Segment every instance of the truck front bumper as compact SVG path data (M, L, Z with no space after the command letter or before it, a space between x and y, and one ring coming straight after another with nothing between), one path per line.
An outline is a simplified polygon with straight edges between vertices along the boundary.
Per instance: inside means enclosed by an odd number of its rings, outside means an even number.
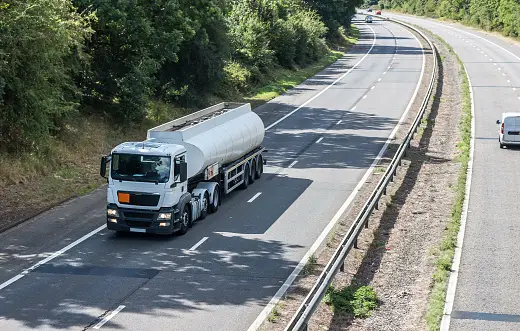
M178 213L175 208L162 208L159 210L146 210L127 208L120 208L116 205L110 204L107 207L107 228L110 230L125 232L145 233L156 234L164 234L168 235L174 233L179 228ZM160 214L171 214L170 219L158 219Z

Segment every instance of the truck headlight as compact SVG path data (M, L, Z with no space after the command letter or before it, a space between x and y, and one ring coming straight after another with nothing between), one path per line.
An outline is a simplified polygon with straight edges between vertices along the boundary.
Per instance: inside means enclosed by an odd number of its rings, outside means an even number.
M118 210L114 209L107 209L107 213L109 216L118 217L119 217L119 215Z
M156 219L161 220L167 220L171 219L172 213L159 213L158 218Z

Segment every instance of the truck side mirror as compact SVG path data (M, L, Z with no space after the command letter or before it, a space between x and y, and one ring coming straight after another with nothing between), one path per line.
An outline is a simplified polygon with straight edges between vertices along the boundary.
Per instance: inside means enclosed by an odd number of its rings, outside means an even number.
M108 157L107 156L103 156L101 159L100 170L100 176L104 178L108 178L106 176L106 169L108 161Z
M182 183L186 181L187 179L187 163L185 162L181 162L180 165L180 182Z
M497 120L496 123L497 125L500 124L500 120Z

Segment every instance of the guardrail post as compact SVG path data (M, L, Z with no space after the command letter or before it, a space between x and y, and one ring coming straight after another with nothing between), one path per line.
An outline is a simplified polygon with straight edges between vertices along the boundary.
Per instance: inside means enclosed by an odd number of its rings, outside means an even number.
M304 322L301 327L299 331L307 331L308 329L308 323L306 322Z
M358 249L358 244L357 246L358 243L357 236L354 241L354 248L357 249Z
M343 261L340 267L340 272L344 272L344 270L345 262Z
M364 225L365 229L368 229L369 227L369 220L368 217Z
M387 189L385 186L383 189L383 195L386 195L387 193Z
M379 210L378 206L379 204L379 199L377 200L376 201L374 205L375 210Z

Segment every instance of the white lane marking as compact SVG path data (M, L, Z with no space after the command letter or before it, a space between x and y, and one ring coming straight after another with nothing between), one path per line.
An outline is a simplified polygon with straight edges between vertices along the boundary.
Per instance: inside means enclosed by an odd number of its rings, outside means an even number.
M350 110L353 111L355 110L357 106L355 106Z
M383 78L378 78L378 82L380 82L382 79Z
M510 83L512 82L508 79L507 82Z
M513 87L513 91L516 91L516 89L517 88Z
M99 329L106 323L111 319L123 309L127 306L121 305L120 306L108 315L106 317L93 327L95 329Z
M338 82L349 74L369 55L373 48L376 42L377 38L375 31L369 25L364 24L372 31L374 38L371 46L367 53L351 68L345 73L328 86L326 87L314 96L298 107L275 122L264 129L266 131L270 129L298 111L304 107L324 93Z
M79 239L70 244L56 252L32 266L26 269L17 275L8 280L0 285L0 290L6 287L22 278L29 273L40 266L58 257L67 251L72 248L94 235L106 228L106 224L101 226L90 232Z
M262 194L262 192L259 192L253 196L253 197L246 202L250 203L252 202Z
M200 246L207 240L210 238L208 237L203 237L202 239L189 249L189 251L193 251L195 250Z
M342 120L339 120L337 123L337 125L341 124L342 122Z
M457 30L460 32L471 35L472 36L478 38L495 46L501 49L517 59L518 60L520 60L520 57L503 47L485 38L467 31L456 28L448 25L437 23L438 22L428 21L433 24L441 26L445 28L454 29L452 30Z
M304 256L284 283L278 290L269 302L248 329L248 331L255 331L259 328L275 306L294 281L310 257L319 247L328 235L331 230L352 202L357 195L359 191L364 184L383 155L396 134L399 127L403 124L421 85L425 69L425 56L424 49L416 36L407 30L415 39L421 47L423 58L421 73L415 90L402 116L377 156L353 191L331 220L327 225L318 238Z
M383 75L386 75L387 72L385 72L387 71L383 72Z
M375 85L370 88L372 89L376 88L375 87Z
M503 73L501 74L504 76L507 74Z
M392 66L388 66L388 69L392 68L390 67Z
M492 64L496 66L498 64L494 63Z
M316 143L320 143L323 139L325 137L320 137L316 142Z
M293 161L288 167L288 168L292 168L298 161Z
M364 99L368 96L366 95L364 95L363 98Z
M520 96L518 98L520 101Z
M463 205L459 232L457 238L457 243L451 269L451 271L447 291L443 315L440 327L440 331L448 331L449 329L451 314L453 307L460 265L461 257L466 225L470 195L473 169L475 138L475 112L474 99L471 80L465 66L464 67L469 85L471 105L471 113L472 117L471 122L471 129L470 152L468 163L467 176L465 191L465 196Z

